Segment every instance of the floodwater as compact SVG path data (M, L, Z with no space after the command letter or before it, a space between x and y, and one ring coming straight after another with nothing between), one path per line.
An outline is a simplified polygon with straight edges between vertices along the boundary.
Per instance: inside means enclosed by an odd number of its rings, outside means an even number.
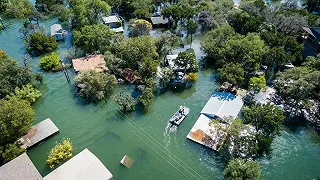
M152 179L156 180L173 179L221 179L223 175L224 163L217 153L186 139L187 134L195 122L201 110L217 86L214 75L212 70L199 71L199 79L194 86L180 93L167 92L156 97L147 112L138 111L128 114L123 114L118 111L118 107L111 99L108 103L94 104L86 104L77 96L74 84L69 85L64 76L63 72L49 73L42 72L39 66L39 58L30 58L29 63L34 71L44 73L45 81L41 89L43 95L33 106L36 112L36 123L49 117L56 125L60 129L60 133L47 140L41 144L29 150L28 154L40 173L44 176L52 171L45 163L47 154L57 141L61 141L64 138L71 138L76 154L86 148L96 155L112 173L115 179L130 180ZM305 127L292 130L285 128L281 137L276 138L272 146L273 151L270 156L259 159L263 179L284 179L288 180L311 179L316 178L320 173L320 139L317 133ZM22 65L21 58L26 52L18 30L22 25L22 21L16 20L4 21L8 28L0 33L0 49L5 51ZM169 119L177 110L183 104L191 109L190 113L180 126L174 130L167 127ZM66 57L71 46L70 41L60 43L58 52L61 58ZM131 169L124 168L119 162L125 154L131 157L135 162ZM196 36L192 46L195 50L198 60L202 54L199 48L199 40ZM40 23L49 31L50 24L58 23L56 19L50 19ZM133 86L119 86L116 90L132 91ZM75 74L70 72L72 80Z

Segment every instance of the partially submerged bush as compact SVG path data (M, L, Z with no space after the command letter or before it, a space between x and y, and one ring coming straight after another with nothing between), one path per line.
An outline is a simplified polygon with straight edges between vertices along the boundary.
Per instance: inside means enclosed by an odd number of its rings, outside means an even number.
M63 139L62 143L57 143L55 147L52 149L50 151L48 155L48 160L47 158L46 163L51 167L49 168L54 168L55 164L61 163L60 162L61 160L65 160L71 158L72 156L73 147L69 137L68 139Z
M53 53L50 54L52 55L45 56L40 59L40 64L41 68L47 71L57 71L61 70L62 66L60 62L60 59L57 53L53 52Z
M113 96L113 100L120 105L120 110L123 111L130 112L128 111L133 111L135 109L135 105L136 103L133 97L132 96L128 94L124 95L123 92L121 92Z
M31 104L35 102L37 98L38 98L42 95L40 91L35 88L30 84L27 84L21 88L17 87L15 88L15 92L10 94L11 95L6 97L9 99L15 97L19 99L20 100L25 100Z

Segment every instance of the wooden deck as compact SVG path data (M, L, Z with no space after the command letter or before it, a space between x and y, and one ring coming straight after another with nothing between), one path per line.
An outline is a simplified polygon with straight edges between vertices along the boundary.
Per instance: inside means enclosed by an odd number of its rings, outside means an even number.
M21 148L27 149L39 143L53 135L58 133L59 131L59 130L51 120L52 119L48 118L31 127L27 134L22 137L18 140L22 145L21 144Z

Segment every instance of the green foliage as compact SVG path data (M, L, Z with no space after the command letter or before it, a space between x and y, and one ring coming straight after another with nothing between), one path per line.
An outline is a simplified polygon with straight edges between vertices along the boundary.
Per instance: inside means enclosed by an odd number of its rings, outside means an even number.
M310 109L312 106L311 100L313 99L313 96L317 95L319 85L320 71L314 71L311 69L304 67L296 67L287 70L283 72L276 73L276 79L274 84L277 91L278 99L279 103L283 103L285 106L285 110L293 114L300 114L305 109Z
M244 11L239 10L237 11L236 11L228 17L228 22L235 30L237 32L245 35L250 32L256 32L260 29L259 28L263 21L263 18L261 17L257 17L250 15Z
M156 40L156 45L158 54L164 56L168 54L178 47L179 47L180 43L180 38L174 34L173 35L170 31L166 31L161 34L161 36L157 39Z
M101 24L97 25L91 25L82 27L80 30L75 30L74 33L74 42L77 46L82 48L85 52L91 53L99 50L102 54L103 53L110 48L110 43L113 33L108 26Z
M148 79L151 78L155 78L157 74L159 62L149 57L150 58L146 57L148 58L143 58L142 60L139 64L139 69L138 67L139 74L143 77Z
M135 103L136 103L132 96L128 94L124 95L123 92L121 92L117 94L112 97L114 101L120 105L120 110L122 111L129 112L134 110L135 108Z
M152 30L152 24L145 20L141 19L136 19L138 20L130 20L129 24L130 36L136 37L139 36L143 36L151 34L150 33L151 28Z
M64 0L36 0L35 5L36 8L38 12L49 12L54 10L54 6L56 6L62 4L63 6Z
M106 64L106 65L110 71L111 69L111 71L116 74L120 74L122 73L122 69L124 69L125 63L124 61L113 54L109 51L107 51L104 53L104 57Z
M265 91L267 88L266 84L266 80L264 76L260 76L258 77L254 77L250 78L249 85L248 89L251 91L251 90L255 92L256 93L260 92L261 90Z
M318 54L317 57L309 56L305 59L305 61L302 65L302 66L310 68L313 68L320 71L320 54Z
M225 64L222 68L218 70L219 72L219 79L221 83L226 82L230 83L234 86L241 86L242 82L243 84L244 76L244 71L241 65L242 64L236 63L228 63L230 64Z
M164 67L163 69L162 67L160 72L161 76L159 82L160 88L164 88L168 87L171 79L172 79L173 71L172 69L168 67Z
M152 79L149 79L145 80L144 84L140 86L141 94L142 95L139 95L137 99L138 101L139 102L145 107L149 106L151 104L154 97L154 80Z
M259 180L260 176L260 167L258 162L257 161L241 159L242 158L236 158L238 159L231 160L228 165L228 166L225 170L224 175L224 179L229 180Z
M186 80L192 82L193 82L198 80L198 74L196 73L190 73L186 76Z
M305 3L303 4L310 13L317 10L318 12L320 8L320 2L316 0L304 0L303 2Z
M186 26L187 31L190 36L191 34L191 44L192 42L192 35L196 33L198 27L198 23L193 20L192 21L191 19L187 21Z
M0 146L3 146L7 144L14 143L17 139L26 134L34 120L34 112L28 102L20 100L16 98L11 98L8 100L0 100L0 125L1 129L0 134Z
M2 157L2 158L5 163L10 161L12 160L23 153L27 151L26 150L19 147L17 146L19 145L13 144L9 144L5 146L4 145L2 149L0 145L0 153Z
M58 47L58 45L55 38L51 36L36 32L36 33L31 34L28 41L27 42L27 49L28 51L33 53L36 55L40 55L51 52L57 49Z
M155 39L154 39L150 36L139 36L137 37L125 39L121 38L119 39L113 44L111 52L119 58L121 58L124 62L125 66L130 68L134 70L137 70L139 66L139 62L140 62L145 58L159 59L158 58L158 54L156 50Z
M1 83L0 90L0 97L1 99L14 92L16 87L21 88L25 85L30 84L34 87L38 87L42 82L43 77L39 74L36 74L31 71L31 69L27 68L19 67L17 61L14 60L9 57L8 56L5 52L0 50L0 85Z
M41 68L47 71L57 71L61 70L62 66L60 62L61 61L57 53L53 52L52 51L51 55L45 56L40 59L40 64Z
M75 0L72 4L72 9L73 15L72 20L72 24L74 28L78 29L87 25L91 25L98 24L100 20L101 16L99 15L104 14L110 14L111 7L104 1L102 0Z
M1 0L0 3L0 13L1 13L5 12L8 7L9 3L8 5L8 0Z
M180 19L181 20L191 19L195 13L195 9L190 6L191 5L187 3L183 3L185 4L175 5L168 6L161 11L161 14L165 17L174 22L176 25Z
M280 129L280 124L284 121L285 117L283 114L282 110L281 110L275 105L268 103L266 104L259 104L249 107L244 107L242 111L243 118L244 118L246 123L251 123L256 128L257 132L267 137L274 137L275 135L279 135L281 128Z
M15 92L10 94L10 96L7 96L8 99L13 98L17 98L19 100L24 100L30 103L31 104L35 102L40 96L42 96L41 92L33 87L31 84L23 85L21 89L18 87L15 88Z
M117 83L116 77L114 75L106 74L101 72L97 72L93 70L88 70L90 71L81 71L78 76L76 76L75 80L78 85L80 84L84 86L80 90L79 94L82 98L87 99L92 101L96 100L98 101L106 99L109 95Z
M24 18L28 17L33 14L34 10L34 8L32 4L29 0L10 0L10 4L7 4L6 8L5 15L12 18Z
M175 66L180 67L184 69L184 73L186 73L187 69L189 69L191 73L192 72L197 72L198 70L198 66L195 54L185 51L186 52L181 52L179 53L177 58L173 60Z
M47 164L51 167L49 168L54 168L55 165L60 163L60 161L68 159L72 157L73 147L72 142L71 144L70 138L66 138L68 139L63 139L62 143L60 143L56 142L56 144L54 148L52 148L48 154L48 159L46 160L46 164Z
M240 63L244 69L246 78L248 79L250 74L255 72L259 69L259 65L265 52L268 48L261 39L259 35L254 33L249 33L246 37L235 33L231 26L224 26L213 30L208 33L208 34L201 43L201 48L206 54L205 60L209 63L213 63L215 66L220 67L231 62ZM212 61L214 62L209 62L209 60Z
M142 8L138 9L137 9L133 12L133 16L136 18L150 18L152 14L150 13L148 9Z

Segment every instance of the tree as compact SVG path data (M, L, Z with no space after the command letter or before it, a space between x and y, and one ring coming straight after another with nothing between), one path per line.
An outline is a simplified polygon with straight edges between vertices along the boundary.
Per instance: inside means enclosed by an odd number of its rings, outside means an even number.
M312 13L314 11L319 11L320 7L320 2L316 0L305 0L302 2L304 2L303 4L308 11L308 12Z
M157 75L159 62L149 57L145 57L147 58L143 58L141 62L139 62L139 66L138 70L140 75L145 78L149 79L150 78L155 78L156 76Z
M314 82L311 77L313 73L311 69L304 67L295 67L282 72L277 73L274 85L277 92L276 104L284 104L284 110L294 115L298 115L302 113L304 109L309 109L313 104L310 102L312 94L315 93L315 86Z
M32 4L29 0L10 0L10 2L6 7L6 9L5 14L10 17L13 18L24 18L28 17L33 14L34 10L34 8Z
M51 55L45 56L40 59L40 64L41 68L47 71L57 71L61 70L62 66L60 62L61 61L57 53L53 52L52 51Z
M18 146L17 144L10 144L6 145L1 148L1 145L0 148L0 153L2 157L4 163L8 162L12 160L21 154L25 152L26 152L26 150L19 147Z
M54 148L52 148L48 154L48 158L46 161L46 163L51 167L49 168L54 168L55 164L59 164L60 162L60 161L68 159L72 157L73 147L72 142L71 144L70 138L66 138L68 139L63 139L62 143L60 143L56 142L56 144Z
M8 5L8 0L1 0L0 3L0 13L1 13L5 12L8 7L9 3Z
M139 66L139 62L140 62L145 58L151 58L157 60L159 56L156 50L155 39L154 39L150 36L139 36L137 37L125 39L121 38L117 40L115 40L115 42L111 48L111 52L119 58L121 58L124 62L126 67L128 67L134 70L138 70Z
M318 54L317 57L309 56L305 59L305 61L302 65L302 66L310 68L313 68L320 71L320 54Z
M229 180L258 180L260 177L260 167L258 162L256 161L251 160L247 160L240 158L236 158L238 159L231 160L228 165L228 166L225 170L224 175L224 179Z
M143 81L143 85L140 85L139 88L141 92L137 99L138 101L139 102L145 107L149 106L151 104L154 97L154 79L146 79Z
M43 80L43 76L40 74L33 73L30 68L24 67L19 67L17 61L16 61L12 59L4 52L0 50L0 85L1 83L0 90L0 97L1 99L14 92L16 87L21 88L25 85L30 84L34 87L37 88L39 87Z
M36 0L35 5L36 8L38 12L49 12L53 10L54 8L54 6L62 4L63 6L64 0Z
M72 3L72 11L73 13L72 24L74 28L78 29L87 25L91 25L98 24L101 17L100 16L104 14L110 14L111 7L104 1L102 0L74 0L76 1Z
M177 58L173 60L175 66L180 67L184 69L184 75L186 72L188 68L191 72L196 72L198 71L198 67L196 58L194 53L189 53L191 52L184 51L179 53Z
M14 93L11 93L10 96L7 96L8 99L13 98L17 98L19 100L24 100L30 103L31 104L35 102L40 96L42 96L41 92L35 88L30 84L28 84L23 86L21 87L23 88L16 87Z
M119 58L113 54L109 51L107 51L104 53L104 57L106 64L106 65L110 71L111 70L114 74L121 74L122 72L122 68L123 70L125 66L125 62L120 58Z
M120 110L125 112L129 112L134 110L135 109L135 105L136 103L132 96L128 94L124 95L123 92L121 92L117 94L112 97L114 101L120 105Z
M245 35L250 32L257 32L259 28L263 21L263 18L261 17L257 17L250 15L244 11L240 10L236 11L230 15L229 15L228 19L228 23L235 29L235 31L241 34Z
M198 23L193 20L192 21L191 19L187 21L187 26L186 24L187 28L187 31L190 36L191 34L191 45L192 43L192 35L196 33L198 27Z
M97 72L93 70L90 70L86 71L81 71L78 76L76 76L75 80L77 84L82 86L80 92L79 90L79 94L82 98L87 99L92 101L96 100L98 101L106 99L114 87L117 83L116 77L114 75L106 74L101 72Z
M74 33L74 44L82 48L85 52L90 53L92 53L96 51L101 51L99 52L103 53L110 48L110 42L112 38L113 33L108 26L101 24L97 25L90 25L82 27L80 30L75 30Z
M266 80L264 76L260 76L258 77L254 77L250 78L248 90L249 89L250 91L254 91L256 93L260 92L261 90L265 91L267 87L266 84Z
M284 121L285 117L283 114L282 110L280 110L277 106L270 103L266 103L268 104L259 104L249 107L244 107L243 111L242 112L243 117L246 123L251 123L255 128L257 132L267 137L274 137L274 136L279 134L280 132L280 124Z
M141 19L136 19L138 20L130 20L129 25L130 35L134 37L148 35L150 34L150 30L152 29L152 24L145 20Z
M178 47L179 47L180 43L180 38L174 34L169 31L166 31L160 34L162 35L157 39L156 40L157 53L162 56L164 57Z
M241 85L244 79L244 71L241 65L242 64L236 63L231 63L224 65L221 69L217 70L219 71L219 78L221 83L226 82L230 83L234 86L238 86Z
M40 55L51 52L57 49L58 47L58 45L55 38L51 36L36 32L36 33L31 34L27 41L27 50L32 53L38 56L39 55Z
M27 132L31 126L33 121L34 121L34 112L28 102L15 98L11 98L8 100L0 100L0 125L1 129L0 134L0 146L3 146L8 144L13 143L19 138L27 133Z

